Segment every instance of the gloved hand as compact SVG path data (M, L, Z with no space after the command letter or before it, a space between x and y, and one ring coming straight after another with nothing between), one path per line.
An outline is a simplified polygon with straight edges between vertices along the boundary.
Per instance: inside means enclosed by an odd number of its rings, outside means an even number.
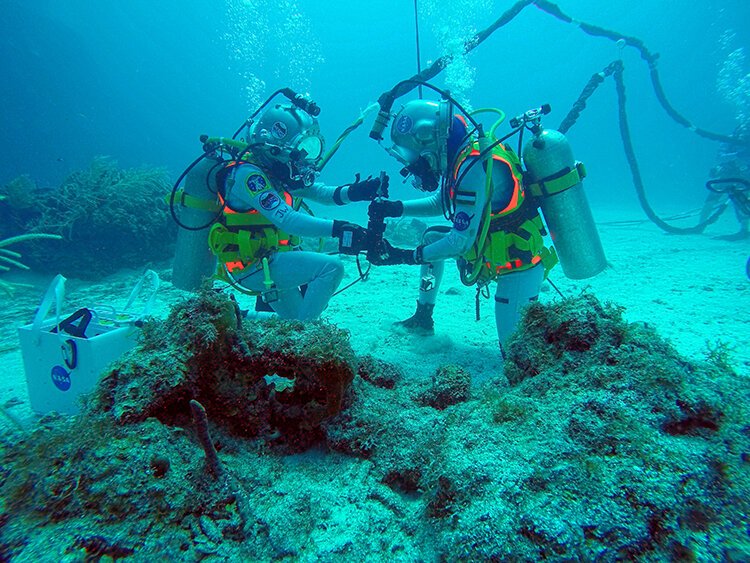
M384 172L377 178L372 178L371 176L364 180L359 181L359 174L357 174L355 182L349 185L347 195L350 202L365 201L371 201L377 197L388 197L389 177Z
M346 254L355 255L362 251L367 249L367 240L368 238L366 229L358 225L344 221L334 220L333 223L332 236L339 239L339 253Z
M413 265L417 263L414 257L414 250L410 249L404 249L393 247L387 240L383 239L377 253L369 250L367 257L369 262L375 265L391 265L404 264Z
M403 215L404 206L402 201L378 200L371 202L368 208L368 214L371 218L400 217Z

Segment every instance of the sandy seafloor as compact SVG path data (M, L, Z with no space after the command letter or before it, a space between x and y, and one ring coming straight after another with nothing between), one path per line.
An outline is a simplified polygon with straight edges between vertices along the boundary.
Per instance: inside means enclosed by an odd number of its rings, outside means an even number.
M559 265L550 276L563 295L572 296L585 290L593 292L599 299L624 306L626 320L651 324L686 358L705 358L709 346L721 343L730 346L732 363L738 374L750 378L750 282L744 270L750 251L750 241L724 241L712 237L735 232L737 226L730 211L702 235L668 235L646 219L638 209L615 213L594 209L609 268L590 280L566 280ZM417 266L372 267L368 280L360 282L333 298L323 318L350 332L353 349L359 354L367 354L401 365L408 377L429 378L441 364L455 363L469 370L477 383L502 371L502 362L497 343L492 299L481 298L481 320L475 321L475 288L461 285L454 263L448 263L435 312L435 337L414 337L393 330L391 324L413 314L419 278ZM28 426L37 418L30 407L16 327L29 323L53 274L12 272L3 279L31 284L33 288L19 288L11 299L0 295L0 403L13 418ZM68 279L66 310L103 303L122 307L141 272L125 271L94 283ZM154 315L165 316L171 304L189 295L162 280ZM354 257L344 257L347 272L342 287L358 276ZM543 301L559 299L557 292L546 282L539 298ZM170 262L151 266L168 278ZM1 416L0 425L4 433L13 427L7 416ZM238 296L242 306L251 307L250 297ZM695 218L683 222L688 226Z

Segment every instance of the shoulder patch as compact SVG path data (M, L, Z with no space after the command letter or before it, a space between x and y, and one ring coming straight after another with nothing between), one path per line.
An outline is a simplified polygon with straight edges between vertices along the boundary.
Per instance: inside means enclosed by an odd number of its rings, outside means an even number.
M265 210L270 211L276 208L280 205L281 201L278 195L272 192L267 192L259 197L260 206Z
M255 194L264 190L269 187L268 183L264 176L260 174L251 174L246 181L246 185L251 193Z
M468 229L470 224L471 219L467 213L461 211L455 215L453 223L454 228L458 231L464 231Z

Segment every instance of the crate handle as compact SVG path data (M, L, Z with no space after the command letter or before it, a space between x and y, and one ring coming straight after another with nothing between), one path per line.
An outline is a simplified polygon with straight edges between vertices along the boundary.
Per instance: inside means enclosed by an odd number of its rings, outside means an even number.
M140 315L135 318L136 321L145 318L151 311L154 305L157 291L158 291L160 283L160 279L157 273L149 268L139 280L134 287L123 310L123 312L127 311L131 306L139 295L146 280L150 281L151 287L151 293L148 298Z
M38 342L41 335L41 328L44 320L49 312L53 302L56 304L56 326L59 333L60 329L60 319L62 307L65 297L65 286L66 278L59 273L53 279L45 294L35 315L32 326L32 332L35 336Z
M83 339L87 338L86 331L94 315L90 309L86 308L81 308L59 323L51 332L64 332L72 336ZM75 324L77 320L79 322Z

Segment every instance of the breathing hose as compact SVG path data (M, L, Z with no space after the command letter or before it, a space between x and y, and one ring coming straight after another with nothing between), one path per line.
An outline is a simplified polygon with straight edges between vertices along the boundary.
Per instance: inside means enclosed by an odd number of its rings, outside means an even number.
M693 227L682 228L671 225L658 216L648 202L644 185L633 146L626 109L626 94L623 76L624 66L622 60L617 60L609 64L604 70L593 75L568 114L557 129L564 134L575 124L590 97L607 77L612 76L615 81L618 100L618 109L620 132L624 150L640 205L649 219L664 231L673 234L699 234L709 225L716 221L725 209L721 208L716 211L704 221Z

